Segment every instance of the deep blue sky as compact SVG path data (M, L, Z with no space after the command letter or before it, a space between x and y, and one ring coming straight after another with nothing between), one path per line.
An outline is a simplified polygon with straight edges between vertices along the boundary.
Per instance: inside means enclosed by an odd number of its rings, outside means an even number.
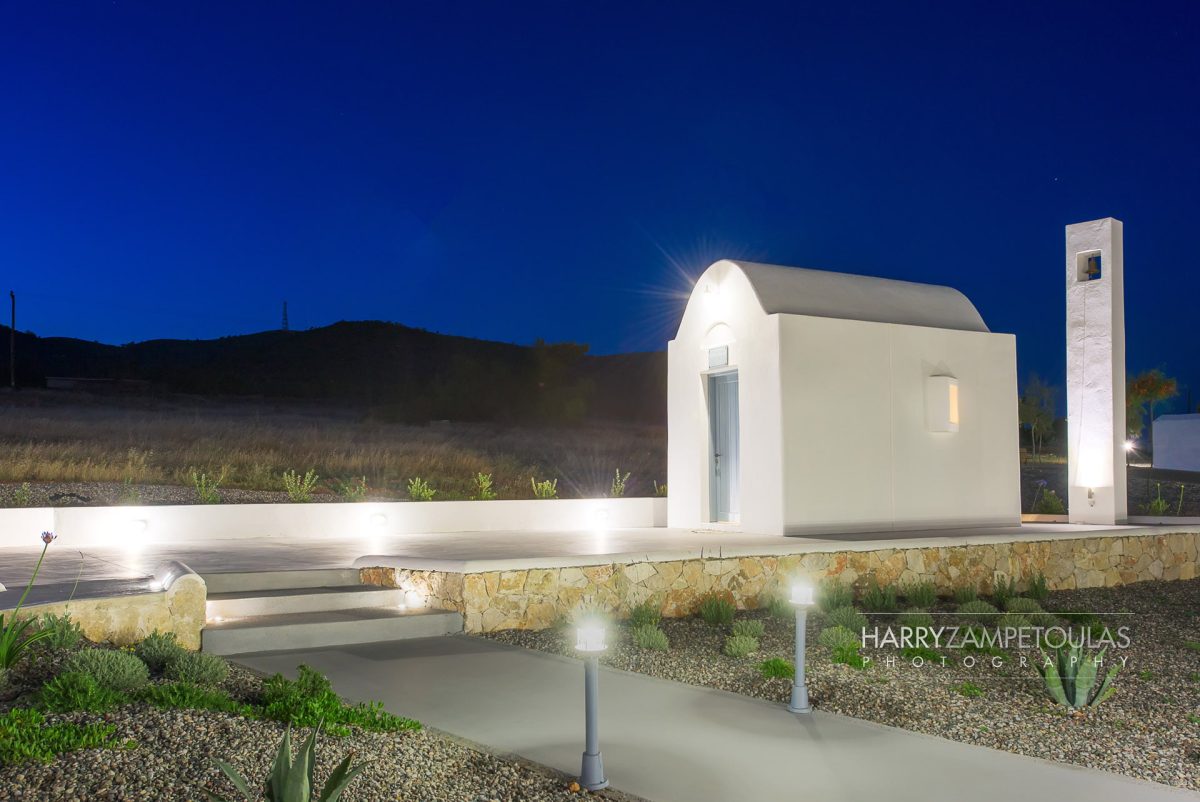
M1197 238L1200 215L1200 6L1192 2L976 4L527 3L8 3L1 7L0 242L4 288L18 291L22 329L117 342L160 337L211 337L276 327L284 298L296 329L347 319L387 319L444 332L526 343L538 338L589 342L598 353L661 348L672 333L685 275L724 255L954 285L972 298L993 330L1017 333L1020 370L1064 382L1063 225L1109 214L1125 221L1129 368L1164 366L1200 391Z

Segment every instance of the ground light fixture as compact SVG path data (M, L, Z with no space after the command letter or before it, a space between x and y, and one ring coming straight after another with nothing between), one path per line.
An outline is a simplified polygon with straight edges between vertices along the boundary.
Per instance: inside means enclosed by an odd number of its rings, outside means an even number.
M594 791L606 788L608 784L599 747L598 722L598 655L607 649L605 625L599 621L585 621L578 626L576 649L583 655L585 671L585 750L583 754L579 783L585 790Z
M794 713L810 713L811 711L805 679L806 623L808 610L814 603L814 590L811 584L798 582L791 586L790 602L795 609L795 667L792 691L788 709Z

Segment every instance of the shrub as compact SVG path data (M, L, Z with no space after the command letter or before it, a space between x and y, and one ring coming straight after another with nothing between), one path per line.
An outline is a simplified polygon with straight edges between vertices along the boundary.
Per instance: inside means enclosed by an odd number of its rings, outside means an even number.
M958 605L957 614L963 619L980 623L989 626L995 623L998 616L999 610L994 606L986 601L980 600L975 600Z
M350 481L342 481L340 480L335 483L335 491L344 500L350 502L358 502L363 501L366 497L369 489L366 477L362 476Z
M168 664L186 651L179 644L174 632L162 633L156 630L141 641L134 647L135 653L147 666L153 673L162 673Z
M1048 612L1042 611L1026 615L1032 625L1037 627L1048 628L1059 626L1058 618L1054 615Z
M984 693L983 689L974 683L967 681L955 687L955 691L961 695L968 698L975 698L982 697Z
M794 665L790 661L780 658L771 658L760 663L758 667L760 673L766 679L786 679L790 680L794 679L795 673Z
M531 477L531 484L535 498L540 499L553 499L557 498L557 478L550 480L544 480L540 482Z
M935 663L941 661L942 655L936 651L930 648L918 646L903 647L900 653L902 658L910 661L919 658L926 662Z
M1043 612L1042 608L1035 600L1021 597L1015 597L1007 600L1005 606L1005 610L1011 613L1030 614Z
M910 606L927 609L937 603L937 593L933 582L923 581L910 584L904 588L904 595Z
M698 609L700 617L711 627L729 626L733 620L735 608L732 602L720 596L713 594L709 594L702 599Z
M666 651L669 647L669 641L666 634L654 624L646 624L632 628L631 633L634 642L639 648L660 651Z
M51 613L45 613L37 620L37 627L40 632L49 632L40 640L41 644L52 649L64 651L71 650L78 646L83 637L80 625L72 620L69 613L58 615Z
M148 686L137 696L140 700L159 708L209 710L232 713L247 717L257 717L257 712L252 706L243 704L233 699L224 692L187 683L175 682Z
M762 637L765 631L765 625L761 620L753 619L744 619L733 622L732 631L733 636L740 636L751 637L757 639Z
M412 501L431 501L437 491L433 489L427 481L419 477L414 477L409 480L407 487L408 494Z
M854 595L852 587L842 583L835 578L830 577L822 581L817 589L816 600L818 608L823 612L827 613L838 608L853 605Z
M102 712L122 704L126 699L121 693L98 685L94 678L87 674L76 672L66 672L55 677L44 685L38 694L38 702L41 707L51 712L62 713L79 711L86 712Z
M136 485L131 477L127 477L123 480L121 489L118 496L118 504L127 505L140 505L142 502L142 494L140 488Z
M315 789L313 781L313 767L316 763L315 752L315 743L321 728L319 724L301 747L294 762L291 753L291 733L290 728L285 732L270 772L264 784L266 798L275 802L311 802ZM365 769L367 764L350 765L354 754L350 753L334 768L316 798L320 802L338 802L341 795L352 780ZM229 779L246 801L253 802L260 797L250 791L250 783L230 765L218 761L217 766ZM230 802L226 799L209 794L210 799L216 802Z
M616 498L625 496L626 484L631 474L627 471L623 476L619 468L615 470L615 475L610 488L610 497Z
M33 759L48 764L59 754L80 749L110 747L114 745L115 725L93 723L89 724L63 723L48 724L43 714L35 710L23 708L15 708L0 716L0 765L17 765Z
M838 626L823 629L818 636L818 644L835 651L848 647L858 649L861 645L859 632Z
M15 507L28 507L31 502L31 488L29 482L23 482L20 486L13 491L12 500Z
M131 693L138 690L149 682L149 673L146 665L134 654L124 651L101 648L94 648L72 653L66 664L66 671L86 674L93 678L99 686L121 693Z
M208 652L191 652L183 651L167 663L163 675L172 681L201 686L216 686L223 682L228 675L228 664L221 658Z
M309 469L302 477L294 470L289 469L283 473L282 478L283 487L292 503L306 503L312 501L312 492L316 485L319 478L314 469Z
M849 605L830 610L826 616L828 626L843 627L857 633L862 631L868 624L867 618Z
M666 497L668 493L668 487L666 483L660 484L655 481L653 483L655 497Z
M723 648L723 652L728 656L737 659L743 658L757 651L759 647L759 643L757 639L753 637L742 635L732 635L726 638Z
M1116 691L1113 683L1120 667L1115 664L1097 685L1098 666L1102 661L1106 650L1102 650L1095 658L1084 652L1080 646L1067 646L1054 651L1052 659L1042 652L1042 660L1034 660L1034 666L1043 680L1046 691L1055 702L1071 709L1082 709L1095 707L1110 697Z
M916 631L927 630L933 628L934 624L933 617L926 611L915 607L911 607L897 617L897 623L902 627L909 627Z
M325 676L305 665L300 665L297 680L289 680L278 673L265 681L263 696L263 715L267 718L300 727L316 727L323 719L332 735L349 735L351 725L371 731L387 732L420 729L420 723L385 712L379 702L346 705L336 694Z
M1032 507L1033 514L1056 515L1062 515L1066 514L1066 509L1061 498L1056 493L1054 490L1045 490L1035 501Z
M1031 598L1039 602L1044 602L1049 596L1049 591L1046 577L1040 572L1030 578L1028 584L1027 595Z
M956 587L953 591L952 595L954 602L958 605L962 605L971 602L976 601L978 597L978 591L972 586L968 586L965 585Z
M992 599L995 605L1000 609L1004 609L1008 601L1018 595L1015 579L1009 578L1005 581L996 580L992 595Z
M661 620L662 615L659 605L651 600L647 600L633 608L630 613L629 620L630 625L634 628L642 627L647 625L657 627Z
M780 595L776 594L769 597L766 603L765 609L772 618L784 620L793 619L796 613L795 609L787 599Z
M493 479L492 474L486 474L479 471L474 478L475 492L473 496L474 500L493 500L497 498L497 494L493 487Z
M997 626L1003 629L1013 628L1014 629L1020 629L1031 626L1031 621L1026 615L1018 613L1006 612L1001 615L996 623Z
M222 468L221 473L215 477L210 477L206 472L200 472L193 467L190 471L190 478L198 500L202 504L213 504L220 503L221 498L218 490L226 475L226 470Z
M890 613L895 611L898 605L896 591L892 586L882 587L877 582L872 584L863 595L862 604L867 611L875 613Z

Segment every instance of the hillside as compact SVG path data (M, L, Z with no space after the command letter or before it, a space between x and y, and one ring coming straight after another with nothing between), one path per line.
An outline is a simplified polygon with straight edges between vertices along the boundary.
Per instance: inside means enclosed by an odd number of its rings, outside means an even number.
M567 423L610 419L661 424L666 418L666 353L644 353L607 356L587 355L587 346L568 343L524 346L439 334L384 321L343 322L304 331L272 331L208 340L154 340L117 346L70 338L46 337L18 331L16 359L19 385L43 387L48 376L148 381L142 392L341 401L368 409L382 419L417 423L434 420ZM0 376L8 377L8 348L0 352ZM0 343L7 343L8 327L0 327Z

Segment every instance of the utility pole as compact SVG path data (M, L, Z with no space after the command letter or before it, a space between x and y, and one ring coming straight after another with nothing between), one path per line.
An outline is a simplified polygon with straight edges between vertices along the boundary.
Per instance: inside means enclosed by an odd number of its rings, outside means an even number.
M10 389L16 390L15 363L15 335L16 331L15 320L15 312L16 308L15 295L15 291L10 290L11 311L10 330Z
M282 330L286 332L289 328L287 301L284 300L282 310Z

